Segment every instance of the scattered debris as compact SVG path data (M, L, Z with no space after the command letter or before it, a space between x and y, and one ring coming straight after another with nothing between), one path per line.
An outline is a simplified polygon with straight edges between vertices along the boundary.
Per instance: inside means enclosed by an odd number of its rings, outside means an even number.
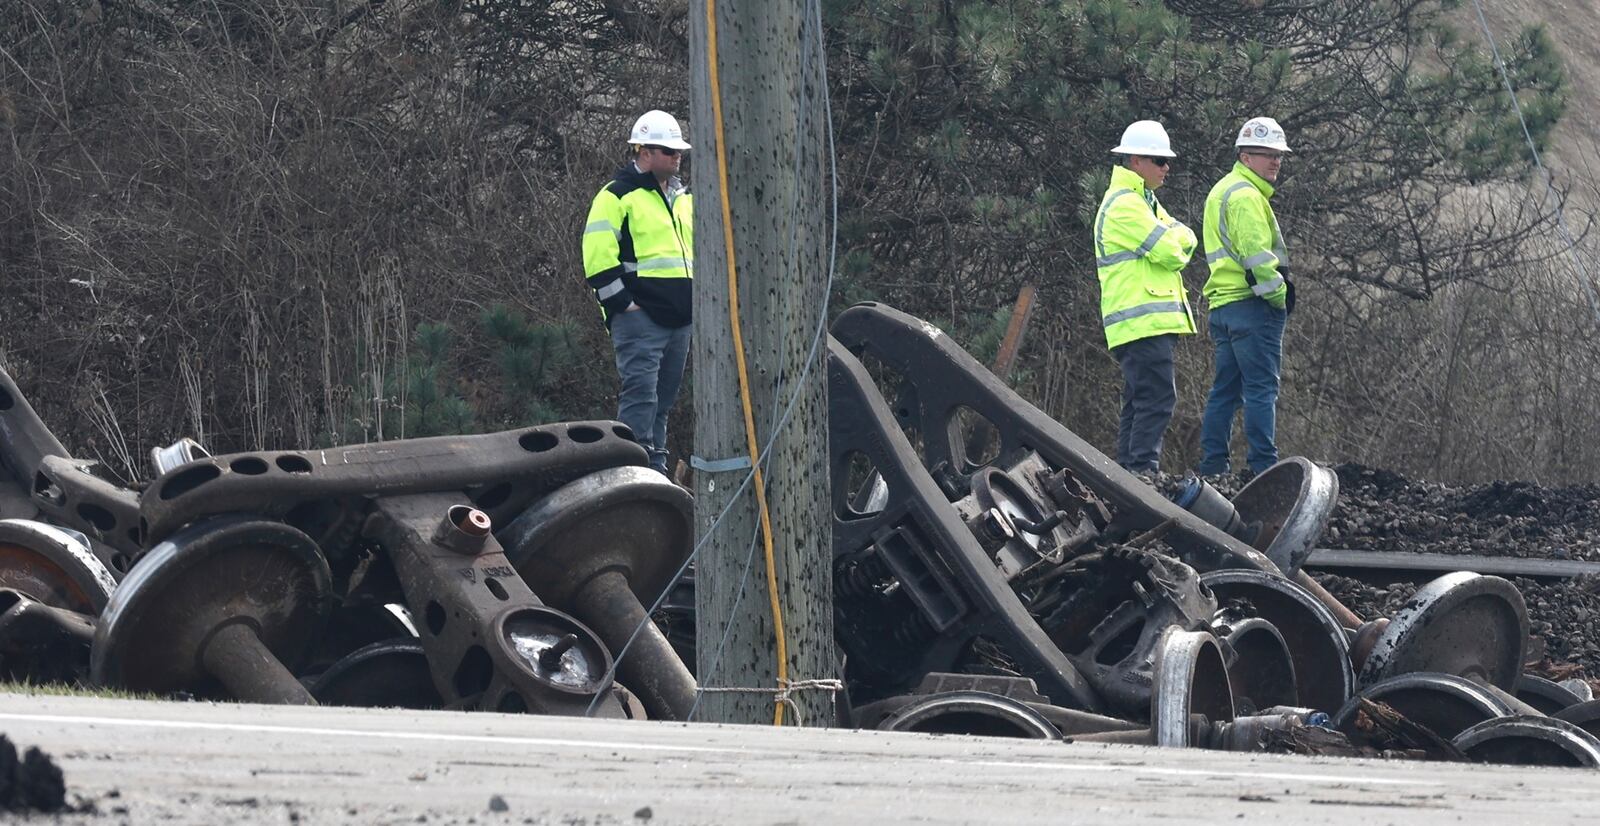
M836 319L828 353L832 468L849 468L833 501L835 635L845 655L840 723L891 730L1289 753L1600 764L1586 683L1558 684L1600 664L1600 644L1588 631L1600 613L1600 581L1543 583L1458 572L1421 584L1376 585L1301 571L1318 542L1345 548L1600 559L1600 487L1549 489L1515 482L1464 489L1418 483L1352 464L1331 470L1294 456L1251 479L1136 478L1034 407L925 322L879 305L858 305ZM190 439L153 453L156 478L141 490L120 486L91 461L70 458L8 378L0 372L0 504L0 560L0 670L16 678L84 682L163 694L276 703L370 705L685 720L695 700L692 578L675 578L694 542L693 504L683 488L645 468L645 453L616 422L563 422L501 432L347 446L327 451L258 451L214 456ZM63 805L59 770L35 749L20 761L0 748L0 788L11 777L29 806ZM656 625L644 612L664 594ZM488 810L510 811L497 793Z
M1372 742L1382 743L1385 750L1418 751L1432 759L1455 761L1466 761L1466 756L1447 739L1440 736L1431 729L1404 716L1387 704L1360 697L1356 699L1360 715L1354 725L1359 730Z

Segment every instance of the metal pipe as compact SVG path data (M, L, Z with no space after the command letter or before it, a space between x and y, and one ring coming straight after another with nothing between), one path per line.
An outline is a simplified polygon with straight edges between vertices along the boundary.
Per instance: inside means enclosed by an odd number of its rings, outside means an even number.
M1307 590L1329 609L1341 625L1348 630L1354 630L1359 628L1364 624L1364 620L1344 605L1303 570L1296 572L1293 581Z
M93 618L77 612L48 605L24 596L0 616L0 643L15 644L20 642L63 641L80 644L86 648L92 644L95 628Z
M1155 745L1154 734L1149 727L1128 730L1101 732L1085 734L1070 735L1074 741L1142 745Z
M230 622L215 631L205 643L201 655L201 661L208 673L219 680L236 699L246 702L282 705L318 705L317 701L260 639L254 627L244 622Z
M1117 718L1061 707L1029 704L1047 718L1064 736L1095 735L1116 732L1136 731L1142 734L1148 733L1148 727L1142 724Z
M693 676L643 608L625 576L615 569L599 573L584 584L573 598L574 612L600 636L615 658L620 681L639 697L652 719L686 721L695 701L697 686Z
M1425 582L1447 573L1464 570L1507 578L1524 577L1547 582L1573 578L1584 575L1600 575L1600 563L1590 561L1515 557L1494 557L1475 555L1394 551L1375 551L1319 548L1312 551L1304 567L1360 578L1367 581L1402 581Z

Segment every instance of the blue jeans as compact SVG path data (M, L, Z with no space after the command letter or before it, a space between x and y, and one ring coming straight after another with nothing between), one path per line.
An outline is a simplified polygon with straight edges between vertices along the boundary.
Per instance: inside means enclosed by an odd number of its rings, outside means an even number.
M618 313L613 319L610 330L621 382L617 418L632 430L636 439L648 452L650 465L663 474L667 474L667 419L679 389L691 339L692 325L675 328L660 326L643 310Z
M1131 471L1158 470L1164 432L1173 416L1176 400L1173 354L1177 334L1164 334L1140 339L1118 346L1111 351L1120 364L1124 378L1123 403L1119 420L1117 459L1121 466Z
M1278 461L1275 439L1275 406L1279 392L1282 340L1287 313L1258 298L1248 298L1210 310L1209 331L1215 345L1215 376L1201 423L1202 460L1196 470L1205 476L1229 471L1229 446L1234 415L1241 406L1244 410L1244 432L1248 444L1247 463L1253 472L1259 473Z

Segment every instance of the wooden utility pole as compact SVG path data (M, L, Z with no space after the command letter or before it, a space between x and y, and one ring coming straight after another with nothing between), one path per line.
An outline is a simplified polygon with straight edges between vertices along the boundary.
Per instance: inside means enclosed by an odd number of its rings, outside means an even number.
M750 468L695 472L697 539L710 535L698 557L696 583L698 680L705 689L697 720L771 724L780 677L772 602L774 584L786 650L784 670L789 684L837 677L832 630L831 543L824 362L818 363L800 380L824 304L827 244L824 201L828 193L819 24L801 0L694 0L691 5L693 187L695 203L694 453L705 462L742 459L750 453L729 305L735 288L756 446L765 447L793 394L800 395L763 468L774 562L769 574L754 483L733 497ZM834 705L829 691L801 688L791 695L796 705L783 711L785 724L821 725L832 723ZM730 224L737 282L730 288L730 262L724 230ZM731 511L713 534L710 526L731 503Z

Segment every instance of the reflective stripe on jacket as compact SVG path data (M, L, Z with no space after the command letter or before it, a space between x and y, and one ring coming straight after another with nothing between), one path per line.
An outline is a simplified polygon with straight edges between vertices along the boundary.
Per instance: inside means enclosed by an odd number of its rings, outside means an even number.
M675 177L664 194L653 175L638 171L631 163L616 172L615 178L597 193L588 215L582 240L585 274L607 323L634 302L658 324L671 328L686 326L692 318L693 239L692 224L692 199Z
M1121 165L1112 168L1111 182L1095 219L1094 242L1101 293L1101 314L1108 347L1113 348L1138 339L1170 333L1193 334L1195 329L1180 271L1192 256L1198 242L1193 231L1171 217L1150 193L1149 201L1142 177Z
M1288 293L1280 268L1288 267L1288 256L1276 218L1269 201L1275 190L1274 186L1237 161L1232 171L1212 188L1205 203L1203 234L1210 276L1202 292L1212 308L1254 297L1261 297L1274 307L1283 308Z

